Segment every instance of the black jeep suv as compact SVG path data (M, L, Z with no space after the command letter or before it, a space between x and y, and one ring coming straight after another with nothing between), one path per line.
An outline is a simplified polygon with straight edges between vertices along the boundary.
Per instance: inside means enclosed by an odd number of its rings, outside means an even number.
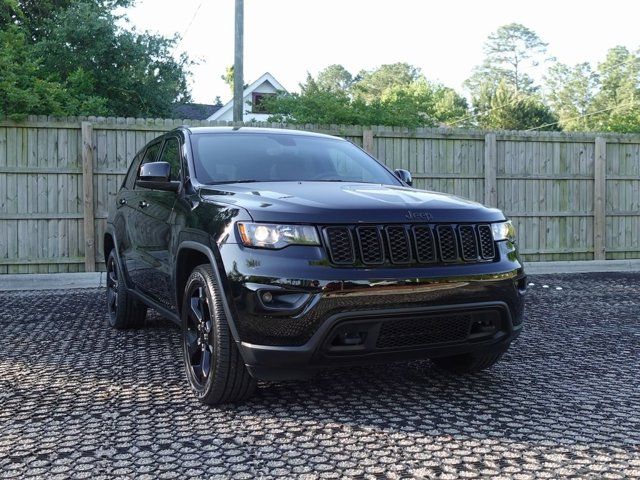
M278 380L306 378L321 368L377 362L429 358L439 367L456 372L473 372L492 366L521 331L525 275L517 253L513 228L500 211L450 195L413 189L409 171L391 171L352 143L330 136L287 130L246 128L179 128L152 141L135 156L110 213L103 243L107 268L107 302L110 325L120 329L143 324L148 306L181 325L187 380L198 398L205 403L237 402L253 394L257 379Z

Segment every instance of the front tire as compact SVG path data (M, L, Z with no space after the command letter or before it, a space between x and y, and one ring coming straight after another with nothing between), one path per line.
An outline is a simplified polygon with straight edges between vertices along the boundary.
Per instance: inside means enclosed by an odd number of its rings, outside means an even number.
M186 283L183 300L181 316L183 339L183 354L188 381L197 398L205 404L219 404L240 402L252 396L256 388L256 382L249 374L231 334L223 306L221 292L216 282L211 265L200 265L194 269Z
M499 352L489 352L475 353L475 352L459 355L447 357L433 358L432 361L438 368L451 372L459 374L466 374L479 372L488 369L497 363L505 352L501 351Z
M143 326L146 318L147 308L143 303L133 298L129 293L123 279L123 275L116 254L115 249L112 249L107 260L107 279L106 283L107 291L107 304L108 318L110 326L116 329L125 329Z

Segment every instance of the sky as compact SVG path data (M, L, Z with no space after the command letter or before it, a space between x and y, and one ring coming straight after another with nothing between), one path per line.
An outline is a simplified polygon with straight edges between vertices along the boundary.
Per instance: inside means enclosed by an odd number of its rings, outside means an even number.
M421 68L426 77L462 91L462 83L483 59L482 46L488 35L500 26L513 22L525 24L549 44L549 53L561 62L571 64L586 61L596 64L603 60L608 48L621 44L633 50L640 48L640 3L636 0L579 1L561 0L447 0L438 2L418 0L245 0L244 76L247 84L268 71L290 91L296 91L308 72L314 75L330 64L338 63L354 74L363 69L372 69L384 63L406 62ZM212 103L217 95L226 103L232 96L229 88L220 78L234 58L234 0L137 0L137 4L126 11L132 27L139 31L147 30L169 36L179 33L184 36L176 51L185 51L199 64L192 68L191 88L193 100L200 103Z

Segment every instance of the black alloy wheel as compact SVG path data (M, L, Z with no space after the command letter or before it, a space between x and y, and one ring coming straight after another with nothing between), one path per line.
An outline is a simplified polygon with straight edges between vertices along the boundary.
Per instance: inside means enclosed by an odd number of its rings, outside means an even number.
M194 379L201 387L205 386L210 375L215 366L214 364L215 360L214 349L215 342L213 338L213 322L208 300L203 286L194 285L189 293L189 305L186 322L186 328L184 339L188 357L190 372Z
M122 273L114 248L110 253L107 259L106 288L106 299L108 319L110 326L117 329L123 329L132 328L143 326L146 318L147 308L144 304L135 298L130 294L124 281Z
M242 401L252 396L256 388L256 382L250 375L231 333L224 306L223 296L211 266L205 264L195 268L186 282L181 311L181 318L183 338L183 355L187 379L192 390L200 402L207 404L222 404Z
M118 272L115 255L110 255L107 264L107 277L106 281L107 285L107 308L109 316L109 322L111 326L115 326L118 310Z

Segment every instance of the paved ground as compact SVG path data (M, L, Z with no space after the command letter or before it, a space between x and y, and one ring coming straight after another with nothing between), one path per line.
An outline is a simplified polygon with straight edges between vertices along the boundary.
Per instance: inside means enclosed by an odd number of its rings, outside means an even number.
M640 274L596 274L586 275L532 277L525 332L498 366L475 377L452 377L437 371L428 361L329 372L306 384L262 384L258 397L241 406L207 409L192 401L183 378L177 329L152 314L146 330L119 332L106 329L102 290L0 294L0 477L94 478L119 477L175 478L191 477L250 478L269 476L320 478L354 477L365 478L479 477L546 478L570 477L617 478L640 477Z

